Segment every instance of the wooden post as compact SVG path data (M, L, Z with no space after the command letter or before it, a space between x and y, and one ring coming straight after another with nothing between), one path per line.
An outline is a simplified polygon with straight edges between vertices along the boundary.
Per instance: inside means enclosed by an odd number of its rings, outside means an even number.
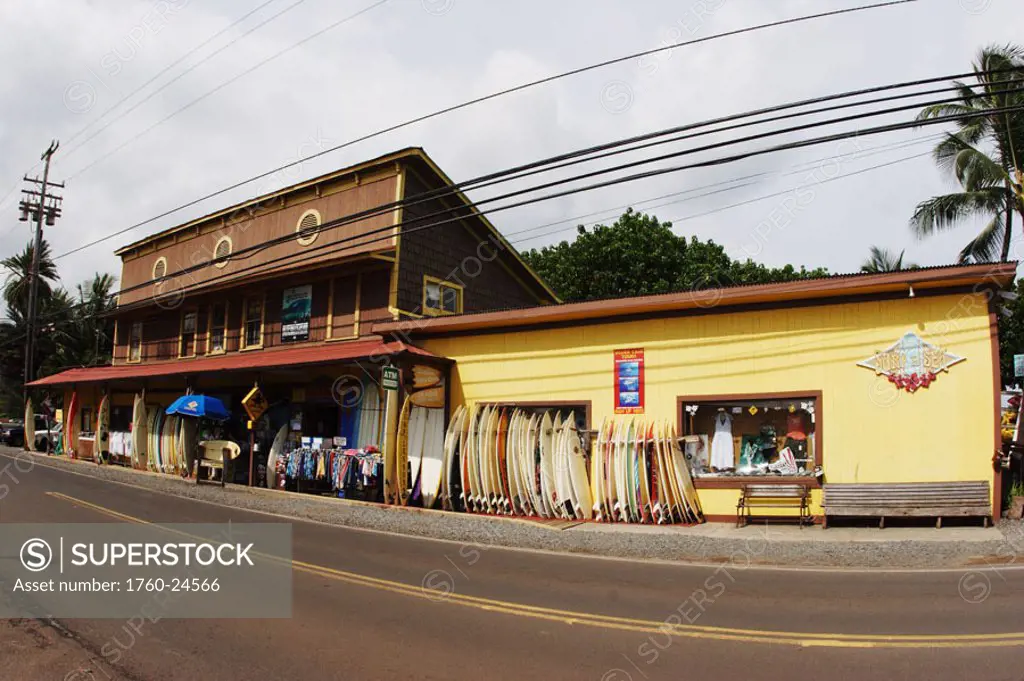
M254 436L253 423L250 419L248 423L250 434L250 454L248 483L249 487L255 486L253 478L254 472L254 461L255 457L254 446Z

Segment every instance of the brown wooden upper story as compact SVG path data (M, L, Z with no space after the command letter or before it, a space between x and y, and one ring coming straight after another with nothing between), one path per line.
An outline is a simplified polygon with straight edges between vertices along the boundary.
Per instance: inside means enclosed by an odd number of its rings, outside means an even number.
M178 360L218 353L258 351L284 345L345 341L367 335L372 322L547 304L558 301L553 292L528 268L515 251L461 193L449 190L451 182L421 149L404 150L289 187L154 235L118 250L123 262L113 358L114 364Z

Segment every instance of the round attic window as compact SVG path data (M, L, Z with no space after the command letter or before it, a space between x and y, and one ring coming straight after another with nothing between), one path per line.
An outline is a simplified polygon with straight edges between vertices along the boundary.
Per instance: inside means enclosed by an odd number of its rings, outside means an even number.
M166 276L167 270L167 261L165 257L159 257L154 263L151 272L153 280L159 280Z
M214 262L216 267L221 268L225 267L228 262L228 258L232 252L232 247L233 245L230 237L224 236L216 244L214 251Z
M317 238L319 234L322 221L320 213L315 210L307 210L300 218L296 226L296 233L298 243L303 246L307 246L313 243Z

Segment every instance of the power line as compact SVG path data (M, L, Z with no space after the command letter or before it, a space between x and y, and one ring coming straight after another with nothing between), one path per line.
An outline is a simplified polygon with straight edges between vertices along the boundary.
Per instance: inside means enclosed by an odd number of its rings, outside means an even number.
M487 215L562 197L682 171L728 164L758 156L872 135L952 122L965 119L1024 110L1024 105L932 118L924 121L910 121L877 126L784 143L731 155L633 174L527 199L481 211L470 205L472 212L425 225L403 229L403 235L436 228L472 217ZM348 248L361 247L392 238L395 225L388 226L305 249L300 253L288 254L254 266L243 273L227 273L172 291L176 296L198 288L207 287L219 281L229 283L257 274L265 274L286 269L292 264L287 264L263 271L267 267L298 258L307 258L312 253L339 246L331 252L340 252L347 249L342 245L359 240ZM121 294L172 280L218 262L218 260L184 269L161 280L152 279L121 290ZM119 307L119 311L126 311L150 305L146 300ZM421 222L422 218L401 221L398 226L405 227L412 223ZM334 221L324 223L323 228L330 227Z
M386 212L398 207L406 207L437 198L442 194L448 196L456 194L461 190L486 186L486 182L515 173L539 168L552 163L583 157L595 152L604 151L628 144L649 140L677 132L692 130L707 126L810 105L868 94L952 80L978 74L967 72L865 88L776 105L674 127L651 133L647 133L554 156L500 171L494 172L436 190L425 192L416 197L417 203L409 199L390 203L353 215L353 219L361 219ZM132 230L147 223L168 215L191 204L186 205L161 214L77 247L56 256L55 260L74 254ZM808 115L829 110L823 109L804 112L797 115ZM935 92L957 90L954 85ZM745 125L756 125L763 121L752 121ZM217 195L217 191L196 202ZM244 182L231 188L242 186Z
M277 0L267 0L246 13L167 65L144 83L130 92L104 111L101 115L83 127L68 139L69 143L77 138L87 130L101 121L109 114L130 98L147 87L183 61L254 14ZM185 75L220 52L234 44L250 33L282 15L305 0L299 0L297 2L249 30L194 64L173 79L169 81L132 107L112 120L91 136L77 145L73 145L64 155L69 156L80 147L86 144L93 138L142 104Z
M115 148L73 173L68 179L73 180L88 170L121 150L159 126L224 88L295 48L376 8L388 2L388 0L380 0L314 33L300 41L278 52L222 83L181 107ZM270 19L276 18L305 0L298 1ZM125 113L130 113L137 105ZM148 97L139 104L150 98Z
M646 212L698 199L755 186L758 182L742 182L745 180L773 175L777 173L765 172L701 186L691 189L627 203L584 214L505 234L505 238L534 232L550 227L580 220L598 215L604 216L601 220L589 221L584 224L595 225L606 219L617 218L623 210L631 207L635 208L641 205L717 187L724 188L673 201L644 207L642 211ZM931 135L912 141L880 146L863 153L859 152L836 156L829 156L794 165L792 170L776 175L783 177L805 172L799 168L841 158L858 159L928 142L929 143L944 135ZM568 230L560 229L552 232L545 232L517 240L510 240L510 244L517 245ZM751 202L795 191L798 187L750 201ZM932 153L931 152L898 159L893 163L914 159ZM865 168L864 172L884 167L891 164L888 163ZM856 173L837 175L836 178L860 174ZM662 222L673 222L671 219Z
M934 102L919 103L875 111L863 112L853 115L808 123L781 129L762 132L744 137L728 140L622 164L548 182L476 201L474 207L516 197L526 194L645 165L779 135L881 115L886 115L931 104L940 103L948 100L939 100ZM320 231L331 229L385 213L400 205L407 208L427 200L420 197L414 198L361 211L324 223ZM246 254L253 254L274 245L290 241L294 236L286 234L241 249L231 255L236 260ZM184 268L167 276L180 276L205 268L210 263L204 262ZM453 213L449 208L413 219L413 224ZM962 97L955 97L947 101L961 101ZM502 174L497 172L489 177Z
M98 244L221 195L300 164L400 129L488 101L544 84L619 63L677 48L796 23L852 13L912 3L919 0L894 0L808 15L767 23L671 44L584 66L495 92L426 114L389 126L251 177L185 203L60 255L59 258Z
M863 169L827 180L832 181L837 180L841 177L848 177L891 165L925 155L928 153L900 159L887 163ZM877 131L890 131L895 126L881 126L875 129L852 131L841 135L846 138L850 138L873 134ZM833 140L838 136L832 135L827 137L782 145L790 148L808 146L812 143L822 143ZM466 216L459 216L441 223L429 224L405 231L404 234L422 230L435 228L461 220ZM217 280L224 279L235 275L229 274L186 287L180 290L183 296L185 292L193 289L207 286ZM346 242L372 235L372 233L347 238L317 247L310 250L322 250ZM792 192L795 189L790 189L783 192L779 192L723 208L723 210L740 205ZM529 203L535 203L539 200L546 200L547 196L540 199L534 199L518 204L496 208L488 212L497 212ZM280 258L257 266L263 268L284 260L293 259L295 255L304 256L309 252L305 252ZM136 290L154 283L160 283L159 280L151 280L124 290L118 293ZM904 146L910 144L904 141L896 145L881 145L868 151L864 155L878 153L884 146ZM96 304L95 301L84 301L68 308L72 310ZM148 302L123 307L118 311L129 311L141 307L148 306ZM63 315L67 312L63 310L47 315L41 315L41 318L55 318ZM1002 113L1002 110L976 112L975 116L982 116L994 113ZM903 123L899 127L904 129L917 126L917 122ZM935 124L949 121L944 119L932 119L925 124ZM278 266L258 274L267 274L285 268ZM1009 107L1006 112L1024 110L1024 107ZM390 238L390 234L379 237L370 241L378 241ZM241 276L236 276L230 283L237 279L244 279L251 271ZM736 158L719 159L720 162L733 162ZM587 190L591 188L579 188L570 192L575 193ZM346 249L342 247L333 250L332 252L340 252ZM684 220L699 217L698 215L681 218ZM388 231L393 230L393 225L383 229ZM771 153L771 150L763 150L759 153ZM621 178L617 183L631 178ZM694 165L704 166L709 162ZM111 299L119 294L110 294ZM952 120L957 118L952 116L946 118ZM355 245L360 246L367 242ZM404 226L404 222L398 226Z

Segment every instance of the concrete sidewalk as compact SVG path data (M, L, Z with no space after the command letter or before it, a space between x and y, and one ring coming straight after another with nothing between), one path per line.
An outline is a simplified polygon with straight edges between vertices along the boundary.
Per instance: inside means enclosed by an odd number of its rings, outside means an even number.
M804 527L775 523L736 528L732 523L709 523L697 526L656 526L531 520L388 506L372 503L245 487L201 485L173 476L36 454L30 456L34 466L45 466L93 478L236 508L353 528L480 544L627 558L712 563L734 560L740 555L752 564L786 566L866 568L942 568L1014 563L1018 554L1024 557L1024 534L1019 523L1002 522L996 527L889 527L883 530L872 527ZM0 446L0 454L27 456L18 450ZM0 469L7 463L0 456Z

